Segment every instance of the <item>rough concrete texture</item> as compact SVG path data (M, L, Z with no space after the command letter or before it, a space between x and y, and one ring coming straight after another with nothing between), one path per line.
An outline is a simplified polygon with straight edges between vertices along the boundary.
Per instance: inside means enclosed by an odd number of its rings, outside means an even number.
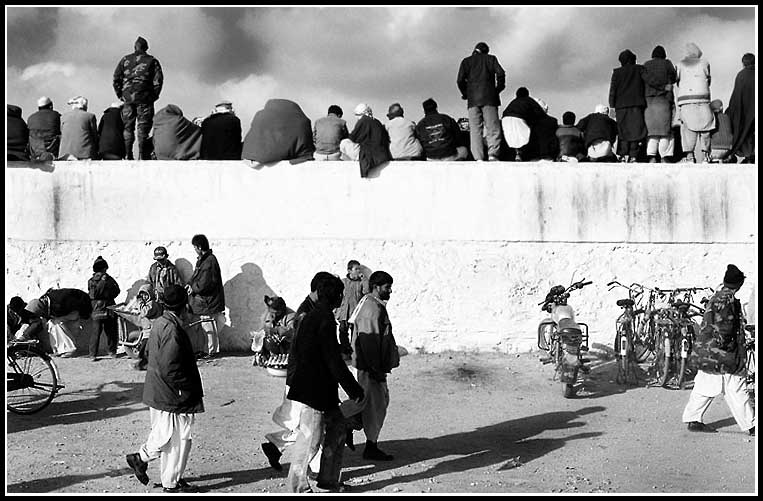
M227 326L222 335L221 346L224 351L247 350L250 344L249 332L260 329L264 294L283 296L289 306L295 309L308 292L310 279L317 270L326 270L343 276L347 260L354 258L372 270L382 269L391 273L395 280L388 308L398 343L408 349L435 352L450 350L518 352L535 348L537 322L544 316L537 305L553 284L569 285L573 275L595 283L573 294L568 302L577 310L579 320L590 324L591 343L612 344L614 323L621 310L614 304L624 291L607 291L606 282L616 279L624 283L636 282L661 288L700 286L718 287L728 262L737 264L749 278L737 297L746 303L757 280L757 260L754 244L621 244L477 242L445 241L341 240L215 240L211 235L211 246L221 266L227 305ZM137 292L138 281L148 273L154 246L165 245L184 278L189 278L196 258L189 238L183 241L108 242L94 241L44 242L6 241L6 302L16 293L27 299L38 296L50 287L75 287L85 290L95 257L102 254L111 266L109 270L123 289L119 301Z

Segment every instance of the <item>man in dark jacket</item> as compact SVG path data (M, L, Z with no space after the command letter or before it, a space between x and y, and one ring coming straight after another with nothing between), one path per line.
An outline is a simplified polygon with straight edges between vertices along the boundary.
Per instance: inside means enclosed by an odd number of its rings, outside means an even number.
M743 156L743 163L755 163L755 75L755 56L749 52L742 57L743 68L737 75L728 108L726 113L731 119L734 136L733 144L729 154L733 159L733 155Z
M617 123L609 117L609 108L601 104L596 106L595 112L588 115L582 119L578 123L576 127L583 133L585 147L587 150L587 156L591 161L606 162L617 162L617 158L613 151L613 145L617 137Z
M644 81L642 77L643 66L636 63L636 55L631 51L626 49L619 54L620 67L613 70L610 87L609 100L609 108L615 108L619 139L618 150L623 156L623 161L632 163L636 162L639 149L639 143L648 135L644 118L644 110L646 106Z
M182 281L180 277L177 269L174 264L170 261L166 247L159 246L154 249L153 256L154 261L149 268L147 280L155 292L158 299L162 298L165 290L170 284L178 285L182 285Z
M8 104L7 107L7 160L12 161L29 161L28 151L29 145L29 131L27 126L22 117L22 110L19 106Z
M151 432L139 452L126 455L127 462L140 482L145 485L149 482L147 472L148 462L161 458L161 482L164 492L193 492L197 490L182 478L192 444L192 433L196 414L204 411L202 382L195 360L192 346L179 315L186 308L187 295L182 287L172 285L164 292L164 313L154 320L147 346L148 365L143 393L143 403L149 407L151 426Z
M189 305L192 313L200 317L202 331L206 333L206 347L199 343L194 346L196 352L205 354L201 358L212 358L220 351L219 342L219 333L225 322L225 300L223 283L219 264L210 247L207 237L202 234L198 234L193 237L191 242L198 257L194 271L189 283L186 287L189 298Z
M93 307L92 319L93 323L89 347L89 354L92 361L97 361L98 350L101 331L105 333L107 341L109 356L115 359L117 355L118 333L118 325L115 313L107 308L116 304L114 299L120 294L120 289L116 281L107 273L108 267L107 261L98 255L93 265L93 275L88 282L88 288Z
M29 116L27 122L29 130L29 142L31 159L35 160L50 161L54 160L58 157L61 135L61 116L58 111L53 110L53 104L50 98L43 96L37 101L38 111Z
M390 144L390 138L387 130L381 122L373 117L372 109L366 103L361 103L356 106L354 113L358 120L348 138L340 141L340 149L347 158L359 161L361 177L367 177L371 169L393 159L389 148Z
M134 53L125 55L116 66L113 77L113 87L117 97L124 103L122 110L122 117L124 125L124 138L127 160L133 160L133 145L135 141L135 130L137 121L137 135L139 155L140 160L150 159L149 152L144 143L148 137L152 124L154 113L154 102L158 99L162 89L163 81L163 75L161 66L158 60L147 53L148 43L144 38L138 37L134 45Z
M537 101L544 113L531 128L530 138L526 150L527 160L555 160L559 152L559 144L556 133L558 126L558 119L547 114L548 106L544 101L537 99Z
M201 145L201 160L240 160L242 147L242 132L240 119L235 115L232 103L228 101L222 101L215 106L214 113L203 121L201 127L202 138Z
M422 103L425 116L417 124L415 128L415 135L422 145L427 160L438 161L455 161L466 160L468 153L466 147L458 146L458 140L460 133L460 128L457 122L450 116L438 112L438 105L434 99L430 98Z
M586 156L582 132L575 126L576 115L572 112L568 111L563 114L562 119L563 124L558 127L555 134L558 140L560 149L559 156L560 161L574 162L583 160Z
M73 356L76 351L76 346L74 342L75 332L80 332L82 325L82 321L90 318L93 310L91 300L88 293L78 289L56 289L50 288L41 298L30 300L25 309L37 316L49 322L48 329L50 336L50 344L55 353L64 357Z
M497 162L501 144L501 128L498 116L498 108L500 104L499 94L505 87L505 72L494 55L488 54L489 48L485 42L480 42L476 46L471 56L463 59L460 65L457 80L457 84L463 99L467 100L470 128L470 142L472 155L476 161L484 160L483 119L488 151L488 160Z
M104 112L98 126L98 132L99 142L98 151L99 155L102 160L121 160L125 158L124 125L122 119L122 105L121 100L113 103Z
M311 492L308 477L308 465L323 441L320 471L317 480L317 488L335 491L343 489L340 480L346 422L339 409L338 383L352 400L361 401L364 392L342 359L336 336L336 323L332 310L340 305L344 286L338 276L318 283L318 300L314 309L306 314L300 324L299 331L292 344L289 360L292 377L289 383L288 399L304 404L300 416L298 440L293 444L292 461L288 476L288 487L291 492Z

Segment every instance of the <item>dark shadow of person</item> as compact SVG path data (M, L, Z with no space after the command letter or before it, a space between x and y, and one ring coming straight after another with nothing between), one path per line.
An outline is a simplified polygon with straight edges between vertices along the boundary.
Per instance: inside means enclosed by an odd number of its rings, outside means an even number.
M188 260L184 258L177 258L174 263L183 284L188 284L193 274L194 269L194 265Z
M225 327L232 332L226 333L226 350L230 351L241 350L249 350L251 346L251 338L248 334L262 328L262 318L267 308L263 299L264 295L272 296L276 294L267 283L259 266L253 263L246 263L241 266L241 272L224 284L224 291L230 327Z
M401 484L438 477L445 474L483 468L489 465L500 465L499 470L504 470L528 463L564 446L569 441L601 436L603 432L591 432L573 433L561 438L531 438L548 430L565 430L584 427L586 423L577 419L584 415L605 410L601 405L573 411L560 411L523 417L475 429L471 431L456 433L433 438L420 438L409 440L385 441L384 446L392 451L405 451L404 456L398 452L398 458L387 463L377 462L373 468L367 468L368 462L360 459L358 453L349 458L345 455L345 466L367 466L357 472L364 477L370 473L377 479L379 471L398 468L403 464L411 464L425 461L430 465L434 459L459 456L453 459L444 460L425 470L359 484L353 486L353 492L379 491L388 485ZM347 471L347 477L353 476L354 471Z

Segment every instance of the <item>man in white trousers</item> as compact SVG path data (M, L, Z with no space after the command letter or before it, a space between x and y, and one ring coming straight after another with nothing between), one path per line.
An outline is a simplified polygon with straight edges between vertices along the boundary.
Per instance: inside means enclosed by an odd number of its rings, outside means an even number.
M151 428L148 438L137 453L128 454L126 458L136 477L144 485L148 484L147 466L150 461L160 458L161 470L161 483L164 492L197 492L196 488L182 478L192 444L192 432L196 413L204 412L202 383L190 339L184 330L179 315L186 308L187 294L183 287L173 284L164 289L164 313L154 320L146 350L148 364L143 394L143 402L149 407Z
M695 343L693 354L697 360L699 370L695 378L695 384L683 413L682 421L687 424L688 431L701 432L713 432L717 431L702 422L703 415L716 396L723 395L739 428L754 437L755 433L755 412L745 387L745 372L746 352L743 319L740 301L734 296L744 283L745 276L735 265L729 264L723 280L723 287L713 295L707 304L700 331Z

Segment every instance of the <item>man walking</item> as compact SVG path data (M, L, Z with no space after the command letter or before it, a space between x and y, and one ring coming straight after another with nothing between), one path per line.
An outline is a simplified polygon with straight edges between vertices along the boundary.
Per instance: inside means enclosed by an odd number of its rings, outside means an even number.
M354 324L353 337L353 365L357 370L357 378L366 395L363 405L362 416L363 429L367 439L363 455L364 459L375 461L392 461L393 456L385 453L378 448L377 444L379 435L385 419L389 401L389 393L387 385L387 374L394 368L399 367L399 354L385 305L391 295L393 279L389 274L383 271L374 271L369 278L370 293L363 297L349 321Z
M165 290L163 315L154 320L147 347L148 365L143 393L143 401L150 409L151 432L139 452L126 455L127 462L140 482L145 485L150 481L147 472L148 462L160 458L161 470L161 482L164 492L196 492L197 489L182 479L192 444L192 431L197 413L204 412L202 383L190 341L178 315L186 308L187 294L181 286L171 285Z
M333 276L329 279L319 281L317 285L318 300L314 310L308 312L301 321L299 331L292 344L289 360L288 398L303 404L299 418L298 437L293 446L292 460L288 476L288 487L291 492L311 492L307 473L309 464L322 442L323 448L317 482L318 488L334 491L342 490L340 479L346 425L346 421L339 409L338 383L351 398L360 401L365 393L342 360L336 336L336 322L332 311L341 304L344 286L339 278Z
M713 432L717 431L702 423L702 417L716 396L723 395L740 429L755 436L755 412L745 387L746 352L744 328L740 301L734 296L744 283L745 276L734 264L729 264L723 280L723 287L711 297L706 306L699 335L696 339L692 354L698 358L698 371L694 381L694 387L683 413L682 422L687 423L688 431L701 432Z
M214 357L219 351L219 333L225 322L225 303L224 288L219 265L216 257L212 254L207 237L202 234L198 234L193 237L191 242L198 257L195 269L189 283L186 287L189 298L189 304L192 313L200 316L202 330L206 333L207 347L194 346L196 352L205 353L202 358Z
M160 63L157 59L147 53L148 43L144 38L138 37L134 45L134 53L125 55L116 66L113 77L113 87L117 97L124 103L122 110L122 118L124 125L124 134L125 148L128 160L133 160L133 146L135 139L135 130L137 121L137 134L139 159L144 160L150 159L150 151L144 144L152 127L154 112L154 102L158 99L162 89L163 81L163 75Z
M457 77L457 84L462 96L467 102L470 130L470 145L472 154L475 160L484 161L483 120L488 150L488 160L497 162L501 143L500 139L501 128L498 116L498 108L500 104L499 94L505 87L505 72L494 55L488 54L489 48L485 42L481 42L476 45L472 55L462 60Z

